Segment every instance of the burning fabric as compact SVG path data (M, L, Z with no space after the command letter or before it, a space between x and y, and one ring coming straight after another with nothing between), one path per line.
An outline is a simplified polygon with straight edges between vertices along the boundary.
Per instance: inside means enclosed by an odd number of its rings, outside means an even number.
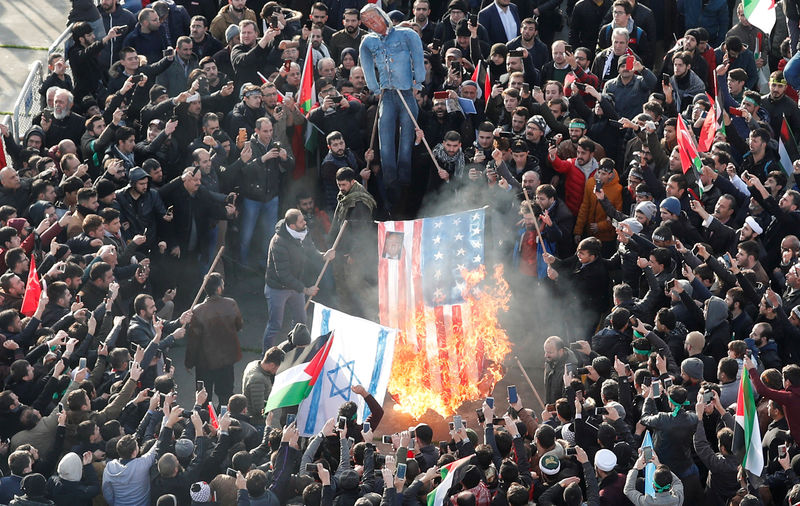
M501 365L510 348L508 336L498 323L497 314L507 308L510 295L500 267L487 280L484 264L483 246L485 213L483 209L450 215L407 221L383 222L379 224L379 303L381 324L402 330L396 346L389 390L397 401L400 409L418 418L429 408L444 416L452 414L462 403L485 396L502 376Z

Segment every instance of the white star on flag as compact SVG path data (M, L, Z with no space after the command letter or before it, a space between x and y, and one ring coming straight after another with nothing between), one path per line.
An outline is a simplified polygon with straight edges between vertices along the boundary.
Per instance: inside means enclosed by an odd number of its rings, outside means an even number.
M456 225L460 224L461 219L457 217L453 219L453 224Z
M477 256L473 257L473 262L478 263L482 262L481 261L481 256L479 255L475 255Z
M455 235L454 238L457 241L459 241L463 239L463 235L459 233Z
M443 254L441 252L437 252L434 256L435 259L437 260L441 260L443 258Z
M465 251L463 248L460 248L457 252L456 254L459 256L461 256L465 255L466 252Z
M471 240L470 242L473 248L481 248L482 244L480 240Z
M439 245L441 241L441 236L437 236L433 239L433 243Z
M434 223L434 227L437 228L441 228L442 224L442 222L443 221L439 220L435 222Z

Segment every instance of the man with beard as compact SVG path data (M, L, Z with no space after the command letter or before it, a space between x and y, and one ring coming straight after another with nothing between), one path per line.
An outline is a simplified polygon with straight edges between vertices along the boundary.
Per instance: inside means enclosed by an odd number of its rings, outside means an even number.
M254 11L246 7L246 0L228 0L228 5L224 5L219 11L216 17L212 20L209 31L214 38L221 41L225 39L226 31L230 25L239 25L242 20L258 21Z
M565 196L566 204L574 216L578 215L584 196L584 190L587 180L593 176L598 166L598 162L593 156L595 145L590 139L583 137L578 141L575 158L563 160L557 156L558 146L554 143L550 145L548 155L550 161L555 171L562 174L566 174L565 189Z
M223 85L227 83L229 79L227 75L221 72L219 72L217 64L213 58L209 56L206 56L201 59L199 63L199 67L203 72L208 80L209 92L213 93L220 90Z
M768 214L774 217L764 231L764 245L768 254L762 263L769 272L780 263L780 244L783 238L788 235L793 235L797 236L800 230L800 193L794 190L788 190L778 201L770 195L757 177L751 175L746 180L752 196L765 210Z
M666 99L666 104L675 104L676 110L681 111L684 109L684 104L690 103L697 94L703 93L705 89L705 85L701 78L692 70L692 56L687 52L676 52L672 58L672 63L674 74L670 80L668 85L662 82L662 86Z
M349 100L335 88L332 81L322 77L319 84L318 93L320 101L319 106L311 111L307 117L308 121L314 124L326 135L335 131L341 131L348 145L356 152L363 152L365 134L362 129L363 121L363 107L359 101L354 99ZM349 125L344 130L341 125Z
M105 69L97 57L107 43L120 35L116 28L111 28L102 40L96 41L92 26L85 22L77 22L72 27L72 34L73 44L67 54L75 82L73 92L79 97L98 94L104 85Z
M729 194L724 194L719 197L715 204L713 214L709 214L703 206L695 200L690 201L691 208L699 215L702 220L702 232L704 241L710 245L715 253L720 254L733 251L736 241L736 234L735 230L725 223L730 222L736 210L736 201L734 196Z
M471 147L467 148L465 152L468 162L480 164L485 167L487 163L491 158L491 154L494 147L493 143L494 139L493 133L495 128L490 122L483 122L478 125L476 139Z
M87 162L90 167L90 172L95 175L101 171L101 156L113 141L114 137L114 130L118 127L123 115L123 111L118 109L113 113L111 125L106 126L103 116L99 115L95 115L86 120L86 130L82 136L81 141L81 152L83 157Z
M309 29L304 28L304 32L307 31L309 35L300 48L302 54L307 54L307 44L310 43L312 47L312 57L314 66L317 67L320 62L324 58L331 58L331 53L327 46L323 40L323 30L321 25L311 25L313 26Z
M230 116L228 133L232 138L236 138L240 129L246 129L248 138L254 133L255 123L257 119L264 116L266 111L262 104L263 96L260 88L254 84L248 84L242 90L242 100L234 106Z
M430 19L431 11L431 0L414 0L412 10L414 16L413 21L420 26L421 36L424 45L428 45L432 42L437 25L438 24Z
M542 42L538 36L538 21L534 18L526 18L521 21L520 30L520 35L507 43L506 46L509 51L517 49L525 49L527 52L527 63L540 71L544 64L548 61L549 57L547 45Z
M780 132L784 116L792 132L793 131L800 131L800 110L796 102L786 95L787 82L782 71L778 70L770 74L770 93L766 95L762 96L761 105L769 115L771 128L773 132Z
M191 18L190 27L190 36L193 43L192 48L192 52L197 56L198 60L202 60L203 58L212 56L224 48L221 42L208 33L207 19L203 16L198 15Z
M319 292L318 287L311 285L308 280L313 278L321 267L322 261L333 260L336 256L335 250L329 250L322 254L314 246L311 240L307 237L308 229L303 213L297 209L289 209L286 213L284 219L278 222L277 231L270 241L267 259L266 280L264 292L268 302L269 320L262 340L262 350L265 351L271 347L275 336L281 331L286 308L290 311L290 316L295 323L306 323L305 296L313 297Z
M340 131L333 131L327 135L326 140L329 152L323 160L320 166L320 176L323 188L324 204L324 208L332 213L335 210L337 203L336 197L339 191L335 177L339 169L343 167L349 167L360 173L365 166L364 161L360 160L351 149L347 147L346 140ZM366 155L371 162L373 155L372 150L368 150Z
M151 8L145 8L140 11L138 15L138 25L124 38L124 47L132 47L140 54L146 57L147 61L154 62L159 60L162 56L163 52L169 45L166 35L165 29L161 27L161 22L158 14Z
M243 84L249 83L253 84L261 82L258 72L268 77L274 69L270 59L275 39L280 35L281 29L268 28L262 37L258 38L256 22L246 19L239 24L240 36L240 43L231 49L231 61L234 73L236 89L240 89ZM239 0L230 0L234 2Z
M337 204L328 238L330 245L334 242L346 220L348 229L343 235L337 250L336 260L333 265L338 297L343 311L353 315L366 317L368 313L363 300L363 295L369 286L374 286L375 280L366 280L364 272L377 272L377 256L365 254L361 245L375 243L373 215L377 204L371 194L359 183L355 180L356 174L352 168L344 167L337 171L336 180L339 191L337 198Z
M129 10L119 5L119 0L100 0L100 13L106 33L108 33L113 26L126 27L128 33L135 28L137 21L136 16ZM115 61L118 57L117 52L120 47L113 38L110 44L104 47L101 61Z
M56 93L54 99L54 106L51 117L47 114L43 114L41 120L41 126L46 134L46 139L45 146L48 148L57 144L64 139L71 139L76 145L80 144L81 137L85 129L85 118L77 114L72 111L73 101L73 94L67 90L63 89L59 89Z
M569 349L563 339L557 336L550 336L545 341L543 345L545 362L544 378L545 390L545 403L554 403L563 396L564 391L565 367L568 364L577 364L578 362L573 351Z
M663 61L662 72L672 75L674 73L672 64L673 56L678 53L685 52L689 54L691 58L691 67L693 71L705 84L708 79L709 73L708 64L701 53L697 50L698 44L698 39L700 36L699 29L695 28L691 28L686 31L684 37L677 43L675 48L667 52Z
M153 189L148 189L148 176L145 170L137 167L130 171L129 178L129 184L116 192L116 201L121 214L120 218L122 222L128 224L125 230L125 236L132 237L139 235L147 235L148 243L153 244L156 236L158 217L168 222L172 220L172 214L167 211L158 192Z
M434 174L430 174L428 178L429 183L427 193L435 193L441 189L447 188L450 192L455 193L460 185L463 184L466 174L464 169L465 163L464 153L461 148L461 135L452 130L445 133L441 142L435 145L433 149L434 156L438 164L438 168Z
M348 9L344 11L343 20L343 29L336 32L332 35L329 45L331 54L338 64L342 51L347 48L351 48L358 50L363 37L367 32L359 27L359 13L357 9Z
M296 194L297 202L297 206L303 213L312 240L317 249L322 252L327 250L327 244L326 237L329 232L331 224L328 213L317 207L313 196L305 190L301 190Z

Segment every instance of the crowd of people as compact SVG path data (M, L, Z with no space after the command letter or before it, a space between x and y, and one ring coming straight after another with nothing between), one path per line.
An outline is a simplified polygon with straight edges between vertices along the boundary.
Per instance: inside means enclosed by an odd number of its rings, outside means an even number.
M768 34L749 22L754 2L610 0L539 0L223 1L72 0L71 33L63 53L52 53L40 91L43 111L17 139L0 123L7 166L0 169L0 436L0 505L226 505L565 505L800 505L800 279L800 162L793 132L800 134L799 4L794 0L772 2L778 21ZM351 387L372 413L359 424L355 404L347 401L317 435L301 439L290 408L264 413L273 382L290 351L309 344L305 303L311 296L354 315L374 317L378 256L375 220L401 220L487 206L486 264L505 264L519 343L544 342L543 412L510 391L508 400L488 398L474 416L455 417L449 433L437 433L426 423L381 438L382 407L361 384ZM260 359L247 364L237 393L233 366L241 360L242 313L225 288L263 275L268 315ZM735 418L742 375L748 375L756 395L764 465L760 473L744 470ZM177 406L175 367L194 369L194 406ZM186 345L185 364L172 364L176 346ZM406 255L397 242L385 261ZM317 280L324 262L334 267ZM297 324L284 340L287 321Z

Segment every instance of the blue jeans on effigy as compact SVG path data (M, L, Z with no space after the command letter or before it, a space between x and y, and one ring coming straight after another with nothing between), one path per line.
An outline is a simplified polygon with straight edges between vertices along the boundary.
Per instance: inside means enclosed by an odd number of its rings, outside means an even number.
M240 224L240 260L242 264L247 265L250 246L255 232L256 226L260 223L261 225L258 231L257 241L265 241L263 245L268 245L270 240L274 234L278 211L278 196L266 202L257 201L245 198L242 199L242 214ZM263 251L261 246L258 251ZM265 263L266 255L263 260Z
M265 285L264 293L268 304L269 317L262 342L262 353L275 344L274 340L276 335L280 333L283 323L284 313L287 308L289 310L293 323L306 323L305 297L303 293L288 289L275 289Z
M411 184L411 163L412 151L415 134L414 124L398 94L398 89L384 89L380 103L379 114L379 132L381 163L381 171L383 175L383 182L387 189L391 188L398 184L407 185ZM418 105L411 89L401 91L406 103L416 119L418 112ZM400 138L397 144L395 137L398 126Z

